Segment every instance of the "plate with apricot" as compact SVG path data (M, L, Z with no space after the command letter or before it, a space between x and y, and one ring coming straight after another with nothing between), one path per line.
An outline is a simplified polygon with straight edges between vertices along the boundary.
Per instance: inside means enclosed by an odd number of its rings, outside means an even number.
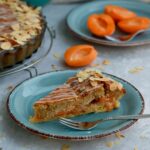
M69 29L72 33L78 37L87 41L92 42L99 44L113 46L136 46L141 45L150 44L150 32L144 32L138 35L133 39L131 41L125 42L118 42L110 41L104 37L109 36L116 37L123 40L126 37L130 36L140 30L150 29L150 5L147 4L143 2L135 1L110 0L106 0L108 1L96 1L87 3L80 6L79 6L71 11L67 17L67 25Z

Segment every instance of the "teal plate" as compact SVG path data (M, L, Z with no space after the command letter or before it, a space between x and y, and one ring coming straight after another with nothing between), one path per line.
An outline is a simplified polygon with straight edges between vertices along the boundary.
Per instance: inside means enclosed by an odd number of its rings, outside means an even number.
M67 23L67 25L71 32L73 33L80 38L81 38L90 42L92 42L105 45L114 46L134 46L148 44L150 43L150 32L144 33L140 35L135 37L134 39L129 42L122 43L117 42L113 42L102 38L100 38L93 36L92 35L89 31L86 25L87 20L88 16L94 13L101 13L104 11L104 7L109 4L118 5L129 9L130 10L131 10L138 14L137 15L141 16L150 17L150 5L142 2L137 1L115 0L107 0L103 1L96 1L84 4L72 10L69 14L66 21Z
M61 139L78 140L89 140L103 137L127 128L134 124L137 120L124 121L118 120L105 122L100 124L95 128L90 131L80 131L72 129L60 124L58 120L41 123L33 123L29 122L29 116L33 115L33 111L32 107L34 102L48 94L52 90L58 86L62 84L70 77L76 74L78 71L69 70L61 71L44 74L34 78L28 80L22 83L15 88L10 95L8 99L7 104L8 111L13 120L17 121L17 124L33 133L46 137ZM122 83L127 92L121 101L121 105L119 109L113 110L112 112L100 113L93 113L72 118L79 121L83 121L94 120L111 116L135 114L136 115L142 113L144 108L144 101L139 91L132 85L126 81L117 77L113 76L114 75L104 74Z

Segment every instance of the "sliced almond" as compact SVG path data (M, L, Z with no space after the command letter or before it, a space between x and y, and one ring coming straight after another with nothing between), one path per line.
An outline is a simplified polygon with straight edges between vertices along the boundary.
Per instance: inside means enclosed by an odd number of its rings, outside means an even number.
M7 40L3 37L0 37L0 41L2 41Z
M118 132L114 134L116 135L115 136L120 139L126 137L124 135L119 132Z
M143 67L135 67L131 69L130 68L129 73L135 74L140 72L145 68Z
M53 56L57 59L61 58L59 57L61 56L57 53L54 53Z
M0 47L4 50L9 50L13 47L12 46L10 42L5 42L1 43Z
M106 146L110 148L114 147L113 146L113 142L111 140L110 142L106 142Z
M112 83L111 85L110 83L110 89L111 91L115 91L117 88L117 84L116 83Z
M61 148L61 150L71 150L70 146L67 144L63 144Z
M134 150L138 150L137 145L136 147L135 145Z
M110 65L112 63L107 59L105 59L102 63L105 65Z
M20 25L18 24L15 24L11 25L11 27L14 31L18 31L20 29Z
M94 87L95 87L99 84L95 81L91 81L90 84Z

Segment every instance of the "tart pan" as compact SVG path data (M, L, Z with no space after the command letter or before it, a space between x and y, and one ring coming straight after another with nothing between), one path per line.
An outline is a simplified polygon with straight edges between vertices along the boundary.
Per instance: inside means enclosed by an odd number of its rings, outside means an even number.
M45 32L46 26L46 22L44 16L41 21L42 22L41 27L42 25L42 31L35 37L29 41L24 45L23 45L16 47L12 50L6 50L0 51L0 71L4 70L5 68L12 67L16 64L24 61L25 59L31 57L33 53L37 51L37 50L40 46Z

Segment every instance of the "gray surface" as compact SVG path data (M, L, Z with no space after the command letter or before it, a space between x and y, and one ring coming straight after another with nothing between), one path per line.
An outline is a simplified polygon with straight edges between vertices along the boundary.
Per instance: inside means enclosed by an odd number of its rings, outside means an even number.
M139 150L149 150L150 148L149 144L150 138L150 119L138 121L135 125L128 129L122 132L125 136L125 138L121 140L117 139L114 135L98 140L91 141L85 142L73 142L57 140L47 139L43 139L37 136L31 134L23 129L19 127L12 121L8 115L5 107L7 96L9 93L8 86L12 85L14 86L18 84L30 76L25 72L21 72L14 75L0 79L0 142L0 147L3 147L4 150L60 150L62 144L70 144L72 150L105 150L109 149L105 144L106 142L115 141L119 141L118 145L114 145L111 149L114 150L133 150L136 144ZM145 100L146 105L145 108L145 113L150 113L150 98L149 100L150 90L150 45L130 48L120 48L100 46L96 45L96 47L99 53L99 57L97 59L94 63L101 63L104 59L108 59L111 61L111 65L106 66L104 69L105 72L113 74L123 78L130 82L138 88L141 92ZM49 72L51 69L51 64L56 64L61 69L65 68L63 61L63 55L66 48L74 44L87 43L87 42L76 38L69 33L65 25L65 18L69 11L77 5L47 5L44 9L44 14L46 15L48 23L51 27L51 25L55 26L57 36L54 42L53 46L52 51L46 59L37 66L40 73ZM132 68L138 66L144 66L144 70L137 74L132 74L127 72ZM61 56L60 60L53 57L54 52Z

